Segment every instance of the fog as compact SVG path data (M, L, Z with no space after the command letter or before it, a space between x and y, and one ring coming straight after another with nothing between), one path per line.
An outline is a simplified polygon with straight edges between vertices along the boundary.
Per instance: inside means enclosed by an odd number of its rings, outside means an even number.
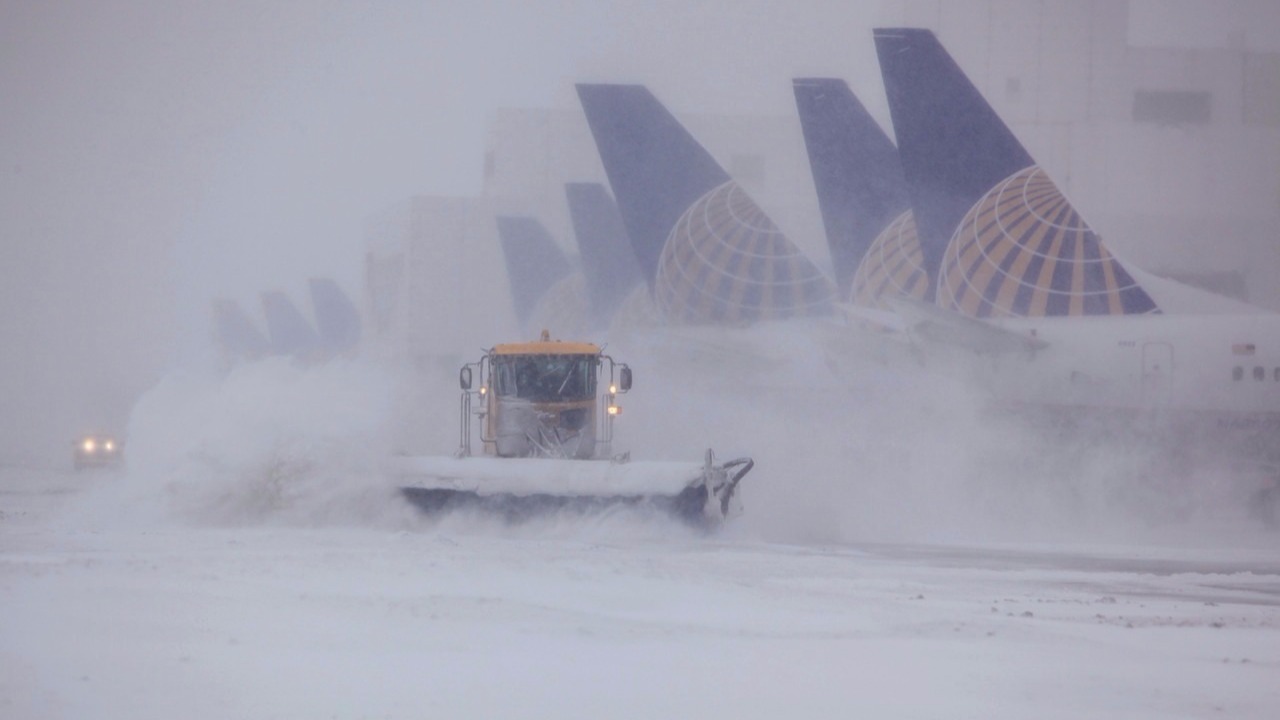
M588 77L661 82L664 94L689 111L756 112L788 102L791 72L846 64L848 35L866 36L879 6L815 5L799 13L774 3L735 4L732 14L713 5L572 3L447 5L315 3L244 4L71 2L7 5L0 11L3 181L0 231L5 252L2 326L5 411L0 429L0 457L11 463L61 463L75 434L94 429L120 432L138 395L173 367L207 361L209 300L228 296L252 311L262 289L283 289L298 299L309 276L332 275L356 297L360 289L364 222L370 215L412 194L478 195L486 120L496 107L550 106L569 98L573 81ZM663 82L696 65L700 83ZM864 61L873 59L870 42L857 45Z
M358 299L362 291L362 242L366 218L411 195L474 196L481 192L486 122L503 107L572 107L576 81L645 82L677 113L794 115L790 78L802 75L844 76L887 127L870 30L883 23L954 21L956 9L925 3L760 3L574 3L387 4L370 7L356 3L97 3L7 4L0 12L1 153L0 236L6 258L3 281L0 461L63 467L70 440L82 430L163 427L147 392L173 392L174 373L211 373L208 307L212 298L229 297L253 310L263 289L282 289L300 300L308 277L333 276ZM811 399L798 405L740 407L730 391L710 396L697 411L728 418L704 441L773 459L759 494L799 518L822 503L824 483L849 467L880 464L856 511L829 519L828 539L857 536L884 516L874 499L890 499L922 529L931 512L945 513L950 496L924 489L894 494L894 477L909 485L955 476L953 466L981 476L973 457L997 456L1011 444L997 427L974 436L946 434L976 424L962 416L942 423L931 391L891 396L874 388L880 374L860 380L877 399L859 414L844 414L856 400ZM1137 3L1136 45L1178 42L1203 19L1197 5L1182 3L1153 29L1151 4ZM1263 50L1274 12L1242 2L1211 31ZM940 456L926 462L918 450L884 453L895 417L902 435L941 436ZM807 460L805 450L834 436L868 444L863 454ZM687 453L688 434L644 446L655 454ZM813 494L790 493L791 476L808 477ZM1276 187L1276 168L1243 184ZM1213 253L1249 259L1253 250L1235 252L1219 243ZM665 392L652 401L654 414L676 393ZM1009 503L1051 503L1043 497L1012 497ZM512 326L505 316L494 320L494 333ZM1077 191L1086 204L1099 192ZM999 492L970 486L956 492Z
M411 193L477 193L484 117L493 105L544 103L557 79L568 74L586 13L567 8L551 20L517 3L484 9L297 3L204 5L199 3L62 3L45 5L7 4L3 11L4 164L3 235L6 254L4 290L4 457L47 461L86 428L119 431L134 399L167 370L208 352L208 305L212 297L230 297L253 309L262 289L304 290L308 276L330 275L355 293L359 287L363 217Z
M412 197L475 198L490 192L485 159L495 117L514 107L579 114L574 82L645 83L723 163L751 123L716 134L717 120L752 117L794 134L768 149L770 182L743 185L819 268L830 268L790 84L794 76L843 77L883 127L891 127L870 30L877 26L930 26L1116 253L1146 268L1233 274L1263 308L1280 308L1275 230L1280 210L1280 11L1270 0L1092 2L1084 15L1075 0L438 1L0 2L0 629L0 717L834 717L1275 717L1280 706L1276 535L1252 511L1256 491L1274 478L1231 461L1091 425L1073 433L989 408L989 395L936 356L840 330L829 317L728 328L651 328L653 308L642 296L598 340L636 372L612 444L638 461L755 458L739 492L745 511L711 534L641 506L549 513L519 525L471 511L426 518L403 499L383 464L390 453L452 454L458 447L458 362L479 359L479 348L439 339L460 326L491 343L517 339L498 250L467 234L436 243L419 281L450 304L416 303L422 354L373 344L365 262L370 226ZM280 356L227 364L212 343L211 301L229 298L260 322L259 292L281 290L304 310L311 277L333 277L365 312L364 346L326 361ZM1214 123L1133 128L1135 90L1209 92ZM127 435L123 467L72 472L71 440L89 429ZM553 161L546 182L511 204L561 196L558 179Z

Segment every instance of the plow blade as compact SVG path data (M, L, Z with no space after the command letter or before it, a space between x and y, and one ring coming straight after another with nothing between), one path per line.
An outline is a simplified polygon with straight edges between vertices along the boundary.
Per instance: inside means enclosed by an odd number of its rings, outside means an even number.
M398 457L390 459L387 471L399 480L401 494L418 508L433 514L467 507L498 514L509 521L517 522L545 513L566 508L587 511L622 505L655 507L698 527L715 527L740 510L736 497L737 485L754 464L748 457L718 464L709 450L705 462L630 462L536 458L449 457Z

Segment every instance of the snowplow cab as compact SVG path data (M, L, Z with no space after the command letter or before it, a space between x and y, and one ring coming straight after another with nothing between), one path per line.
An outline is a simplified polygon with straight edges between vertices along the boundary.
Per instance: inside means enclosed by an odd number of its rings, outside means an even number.
M668 513L698 527L712 529L742 511L736 488L755 463L747 456L721 463L709 448L702 461L631 461L630 453L612 454L613 424L621 409L616 398L631 389L632 373L627 365L613 361L596 343L553 341L545 330L537 341L497 345L460 369L460 447L452 457L399 455L387 459L385 466L406 499L429 515L466 507L497 513L513 523L547 511L569 508L588 512L614 506L646 506ZM481 447L473 453L473 437L479 433Z
M463 393L462 455L470 455L470 416L478 398L483 454L500 457L546 457L570 459L608 458L611 451L613 422L620 409L616 402L617 395L626 392L631 386L631 369L604 354L601 347L592 343L552 340L545 329L538 341L500 344L487 351L480 361L463 367L460 377ZM479 388L472 389L473 372L479 375Z

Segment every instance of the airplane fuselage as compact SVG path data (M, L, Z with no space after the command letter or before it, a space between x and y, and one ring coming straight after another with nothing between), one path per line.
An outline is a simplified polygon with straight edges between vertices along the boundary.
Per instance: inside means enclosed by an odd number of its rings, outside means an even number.
M1038 349L985 354L967 350L933 348L943 355L941 367L962 373L982 388L994 408L1014 410L1058 427L1088 428L1098 437L1155 439L1168 448L1210 453L1222 459L1240 460L1273 474L1280 472L1280 315L1157 315L1074 318L1022 318L989 321L993 326L1044 342Z
M1229 414L1280 416L1280 315L1159 315L991 320L992 325L1044 341L1045 346L1036 350L998 354L982 360L991 366L985 374L988 387L998 397L1035 399L1044 404L1138 410L1174 409Z

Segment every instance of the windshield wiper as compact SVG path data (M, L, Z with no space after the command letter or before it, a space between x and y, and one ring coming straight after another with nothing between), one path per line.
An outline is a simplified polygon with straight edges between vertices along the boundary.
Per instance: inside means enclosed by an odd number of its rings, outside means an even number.
M556 396L562 398L564 390L567 385L573 374L573 366L570 366L568 369L564 380L557 391Z

